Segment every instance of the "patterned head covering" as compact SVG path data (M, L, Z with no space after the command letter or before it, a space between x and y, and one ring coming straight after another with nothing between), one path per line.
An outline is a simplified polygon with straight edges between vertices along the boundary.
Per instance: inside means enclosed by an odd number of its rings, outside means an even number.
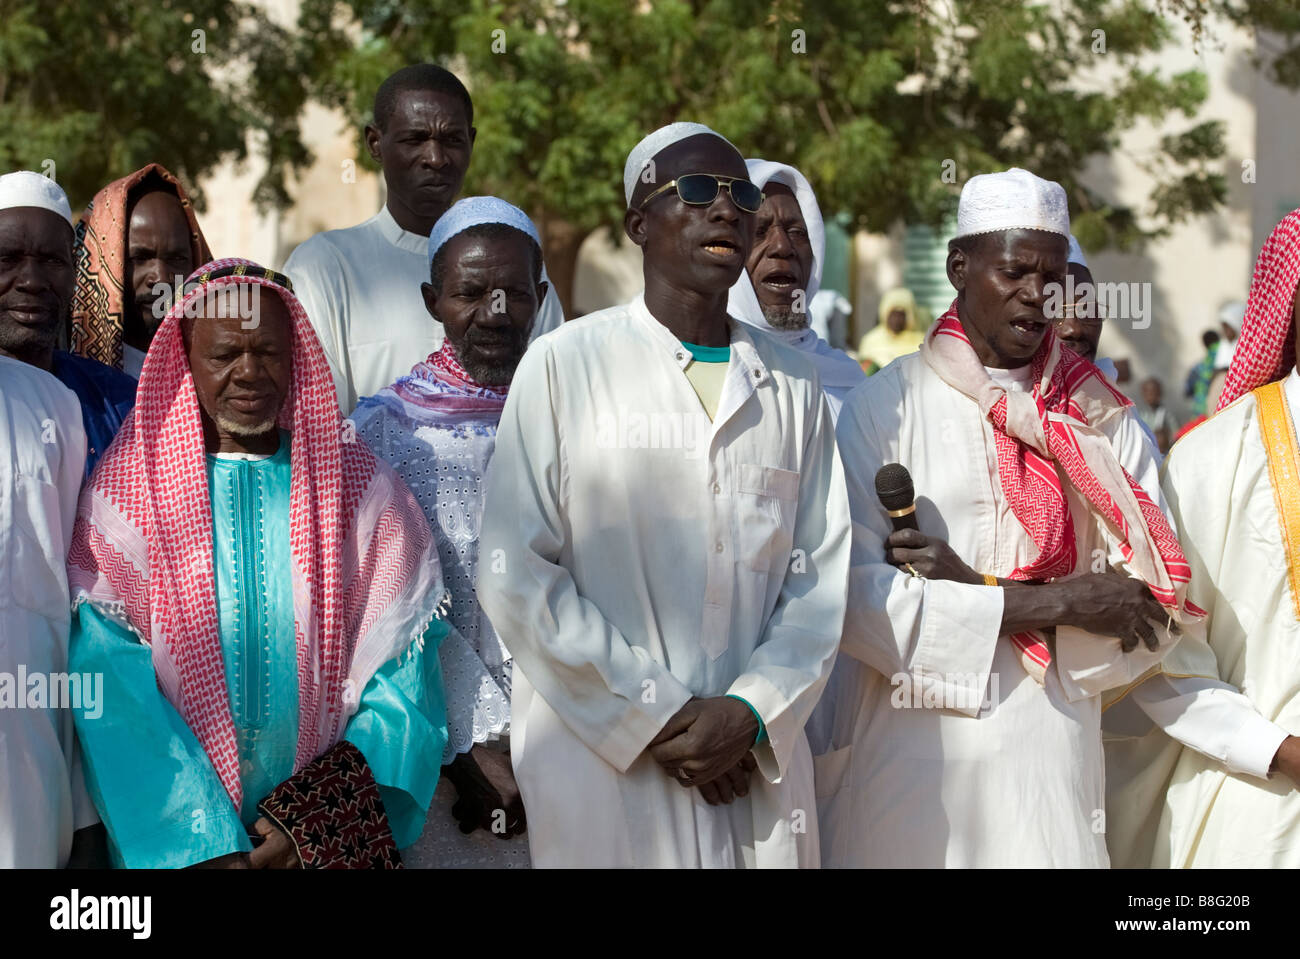
M1235 341L1230 369L1216 409L1221 410L1243 395L1284 376L1295 366L1294 304L1300 279L1300 208L1286 215L1277 225L1264 243L1256 263L1240 337Z
M208 262L212 257L198 224L192 205L179 181L159 164L151 164L111 183L98 192L87 207L75 229L77 279L72 308L71 351L119 369L123 369L123 309L133 298L133 292L127 288L129 259L127 241L129 209L138 189L147 181L169 185L179 199L190 228L191 256L195 265Z
M74 605L87 601L149 645L159 685L203 746L237 810L243 798L217 618L212 547L213 517L208 493L200 409L182 337L181 319L213 290L250 283L281 298L291 319L292 384L277 422L291 434L290 544L299 682L299 727L295 773L338 742L368 680L382 666L422 636L443 596L440 568L423 513L405 485L359 441L344 432L328 363L300 302L268 271L246 260L228 259L201 266L160 326L144 362L134 409L82 492L69 555L69 579Z
M954 239L972 235L1019 229L1034 229L1057 233L1068 238L1071 231L1065 190L1056 182L1046 180L1020 168L1012 168L1002 172L972 176L965 184L961 192L957 216L957 228Z

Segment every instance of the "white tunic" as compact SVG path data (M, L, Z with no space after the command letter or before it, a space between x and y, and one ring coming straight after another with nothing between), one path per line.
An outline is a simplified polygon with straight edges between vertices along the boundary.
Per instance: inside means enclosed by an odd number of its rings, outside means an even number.
M691 355L638 299L573 322L529 348L513 380L488 478L477 592L514 661L512 756L527 811L531 855L536 866L815 866L817 847L810 755L803 727L829 672L843 622L849 547L847 504L828 411L810 359L732 321L730 362L714 422L710 423L684 372ZM766 725L769 740L753 749L758 764L748 797L717 807L672 780L645 750L648 743L687 700L731 693L752 703Z
M894 362L851 393L839 417L838 432L854 523L853 562L842 652L860 661L854 669L836 668L832 750L816 759L823 861L831 866L956 867L1107 865L1100 691L1132 682L1168 650L1120 652L1119 641L1060 626L1044 687L1026 674L1009 639L1000 637L1003 588L910 578L885 562L883 541L893 529L873 490L875 473L885 463L900 462L911 471L916 492L919 530L942 538L975 571L1004 577L1038 554L1000 488L993 428L974 401L945 384L920 356L913 353ZM1131 408L1102 427L1120 462L1160 502L1154 463ZM1067 497L1076 533L1079 572L1087 572L1100 557L1121 568L1119 550L1068 484ZM991 372L1008 389L1026 389L1027 369Z
M65 565L85 462L86 444L78 398L50 374L12 358L0 356L0 867L55 868L67 863L74 827L94 823L76 759L71 712L66 708L40 708L31 679L44 686L54 677L66 673L70 607ZM45 706L67 707L46 698Z
M1108 760L1125 774L1115 782L1112 821L1133 843L1132 865L1245 868L1300 866L1300 792L1285 774L1267 775L1267 765L1286 733L1300 733L1300 627L1294 609L1279 520L1253 394L1247 394L1184 437L1169 454L1164 484L1192 572L1189 598L1208 612L1208 644L1176 648L1165 670L1209 674L1239 689L1258 712L1224 709L1233 696L1221 693L1217 745L1185 741L1201 750L1186 748L1157 731L1137 741L1108 744ZM1300 380L1294 370L1285 382L1285 396L1293 421L1300 415Z
M319 233L296 247L284 266L323 346L333 372L340 409L347 416L363 396L372 395L395 381L441 346L444 336L441 324L429 317L420 288L429 278L428 237L402 229L385 206L374 216L358 226ZM551 288L539 310L532 334L534 339L564 322L559 301Z

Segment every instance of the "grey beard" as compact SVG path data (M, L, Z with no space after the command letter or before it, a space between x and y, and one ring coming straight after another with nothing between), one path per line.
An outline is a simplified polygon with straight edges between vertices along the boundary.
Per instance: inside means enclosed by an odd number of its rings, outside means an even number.
M474 382L484 386L509 386L522 355L502 362L490 362L480 359L472 349L464 349L462 344L453 343L452 348L465 371Z
M789 307L781 307L761 305L763 315L768 324L776 329L792 331L806 329L809 324L809 318L807 313L798 312Z
M223 415L215 416L215 422L221 430L229 435L247 439L262 436L272 431L276 427L277 419L273 418L265 422L254 425L250 427L228 418Z

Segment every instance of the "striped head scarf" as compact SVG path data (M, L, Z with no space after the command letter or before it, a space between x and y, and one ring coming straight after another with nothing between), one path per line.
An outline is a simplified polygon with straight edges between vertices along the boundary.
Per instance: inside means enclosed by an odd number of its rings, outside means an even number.
M182 337L182 317L192 315L211 291L247 283L282 299L291 319L292 383L277 424L291 433L290 545L299 686L299 724L295 773L337 743L369 680L379 668L421 638L443 596L440 567L425 516L404 483L342 424L329 367L305 312L285 278L246 260L228 259L207 264L194 273L157 332L143 366L135 408L82 491L69 556L69 579L74 605L87 601L149 645L159 686L203 746L237 810L243 797L217 618L212 547L213 520L207 486L201 413Z
M1009 392L993 382L982 365L960 321L956 299L946 313L933 325L920 349L924 359L947 384L976 401L993 426L1000 483L1015 516L1040 551L1033 561L1009 573L1009 578L1023 581L1052 579L1074 573L1078 561L1075 533L1063 482L1070 484L1117 537L1123 558L1175 620L1182 622L1201 613L1185 599L1191 569L1163 512L1119 462L1098 425L1132 404L1090 362L1063 348L1050 327L1032 362L1033 392ZM1052 658L1045 636L1037 630L1011 636L1026 670L1041 684Z
M72 305L71 351L119 369L123 369L123 310L132 306L133 292L130 288L128 233L130 207L140 187L156 183L170 188L178 198L189 225L192 262L196 265L208 262L212 257L197 221L193 207L178 179L155 162L107 185L94 196L75 228L76 287Z
M1231 366L1216 409L1221 410L1243 395L1284 377L1296 363L1294 308L1300 276L1300 208L1286 215L1276 226L1264 243L1256 262L1240 336L1235 344Z

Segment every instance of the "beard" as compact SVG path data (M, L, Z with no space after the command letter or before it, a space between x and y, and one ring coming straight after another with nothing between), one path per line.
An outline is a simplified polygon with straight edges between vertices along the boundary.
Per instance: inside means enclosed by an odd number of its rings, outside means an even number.
M0 318L0 351L18 357L35 357L52 349L57 345L59 324L58 320L36 327L31 327Z
M250 426L219 413L214 418L217 425L226 434L246 439L259 437L267 434L277 427L277 417Z
M798 312L789 307L761 305L763 316L769 325L776 329L790 331L802 330L808 327L809 323L808 313Z
M508 332L504 331L495 335L485 336L472 327L459 344L454 342L452 346L459 362L473 381L484 386L505 386L509 384L528 344L528 333L511 328ZM505 358L498 360L485 358L477 348L480 344L496 345L505 341L512 347Z

